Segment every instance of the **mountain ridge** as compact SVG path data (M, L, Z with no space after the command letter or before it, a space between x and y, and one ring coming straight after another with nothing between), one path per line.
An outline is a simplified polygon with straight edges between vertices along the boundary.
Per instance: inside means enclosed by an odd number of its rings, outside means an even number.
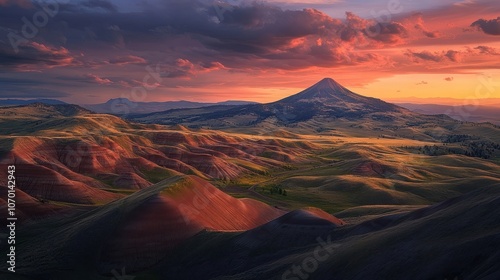
M199 108L211 106L241 106L251 104L256 104L256 102L234 100L230 100L221 102L213 103L196 102L183 100L176 101L154 102L138 102L132 101L127 98L113 98L104 103L94 104L85 104L80 106L99 113L102 113L118 115L139 114L147 114L159 112L176 109L182 109Z

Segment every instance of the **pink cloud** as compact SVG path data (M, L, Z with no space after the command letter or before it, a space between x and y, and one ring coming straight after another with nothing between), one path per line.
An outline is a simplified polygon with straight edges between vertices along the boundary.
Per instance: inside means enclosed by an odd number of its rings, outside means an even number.
M88 73L90 74L86 74L85 77L90 81L97 84L102 85L109 85L114 83L109 79L100 77L96 75L92 74Z

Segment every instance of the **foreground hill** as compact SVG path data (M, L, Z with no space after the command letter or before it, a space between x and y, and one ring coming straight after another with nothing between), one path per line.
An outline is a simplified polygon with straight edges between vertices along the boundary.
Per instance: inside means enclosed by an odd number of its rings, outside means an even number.
M498 218L500 206L500 185L489 187L478 186L478 190L429 207L387 215L359 223L348 224L319 210L307 209L285 213L259 203L246 200L238 202L217 191L212 187L193 177L175 177L126 198L81 215L43 221L25 228L19 232L19 265L16 279L60 279L70 276L74 279L109 279L117 274L146 279L282 279L306 278L323 280L350 279L499 279L500 271L497 265L500 259L497 249L500 245L500 222ZM226 232L227 229L238 229L238 232ZM189 220L184 218L188 212Z
M120 200L81 214L74 214L46 220L27 226L21 233L19 248L31 248L27 251L19 249L18 263L22 263L17 271L21 275L28 275L42 279L57 279L84 263L92 263L96 265L95 269L105 274L114 268L126 266L130 270L138 271L146 269L159 262L174 249L199 233L208 231L215 232L240 231L250 230L283 216L283 221L320 220L335 226L341 226L343 222L318 209L307 209L297 216L297 212L289 213L251 199L236 199L228 195L201 179L194 176L175 176ZM96 272L93 268L87 271L90 280ZM82 279L83 275L75 275L76 279ZM39 229L44 229L42 234Z

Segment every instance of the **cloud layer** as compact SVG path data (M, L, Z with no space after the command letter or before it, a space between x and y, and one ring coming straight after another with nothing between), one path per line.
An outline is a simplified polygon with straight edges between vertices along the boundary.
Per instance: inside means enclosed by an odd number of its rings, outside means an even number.
M133 2L112 2L101 0L63 1L55 9L49 10L37 2L0 0L0 71L28 75L49 88L53 86L41 82L46 80L61 86L47 95L62 94L65 85L74 82L84 87L122 90L144 85L143 78L147 74L146 65L162 65L161 80L157 86L162 90L230 84L234 87L252 86L256 76L271 79L277 84L284 84L285 79L294 81L293 76L304 77L326 72L353 78L355 84L366 84L378 78L446 67L448 77L465 69L498 68L499 45L494 43L495 35L500 35L500 17L495 18L491 15L498 12L490 1L475 1L420 11L409 10L393 11L384 17L368 16L363 17L355 12L347 10L342 17L333 17L323 11L311 8L289 9L278 3L240 1L214 2L210 0L178 0ZM29 26L35 26L33 36L25 36ZM490 7L491 14L477 14L486 7ZM320 8L322 0L310 4ZM16 92L22 91L23 85L16 85ZM13 47L11 38L17 38Z

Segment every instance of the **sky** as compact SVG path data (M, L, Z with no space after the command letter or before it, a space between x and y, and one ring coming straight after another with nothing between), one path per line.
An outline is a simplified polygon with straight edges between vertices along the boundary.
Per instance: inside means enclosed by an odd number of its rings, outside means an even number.
M0 0L0 98L51 98L79 104L96 104L115 98L127 98L133 101L159 101L186 100L204 102L239 100L270 102L292 95L326 77L332 78L349 89L362 95L403 102L460 103L467 99L486 105L492 102L500 103L500 5L499 0L434 0L296 0L292 1L200 0L50 0L43 1L15 0Z

